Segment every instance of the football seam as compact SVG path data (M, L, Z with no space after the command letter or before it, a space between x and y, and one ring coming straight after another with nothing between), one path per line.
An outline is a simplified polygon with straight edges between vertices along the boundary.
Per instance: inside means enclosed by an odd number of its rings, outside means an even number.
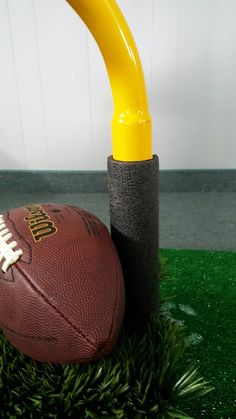
M17 332L11 328L10 328L3 323L1 321L0 325L1 327L5 332L5 330L19 337L21 337L25 339L28 339L33 341L44 342L53 342L57 341L57 338L53 336L44 336L40 337L31 335L26 335L22 333L18 332Z
M112 259L113 265L115 269L115 277L116 283L114 304L114 308L112 316L112 319L108 336L108 341L110 342L111 341L111 337L114 331L115 322L114 324L114 322L116 315L117 317L118 298L117 299L118 293L118 287L119 283L118 278L118 264L115 251L116 250L113 240L112 242L113 246L112 247ZM112 239L108 230L105 224L101 223L100 219L96 216L95 215L90 213L86 210L83 211L87 212L93 218L97 219L99 222L104 228L106 232L110 237L112 241ZM76 211L76 207L67 205L68 208L73 210L77 215L81 215ZM122 271L122 275L123 277L123 273Z
M96 236L100 236L100 234L99 230L95 224L94 226L94 221L99 221L99 224L102 224L100 220L93 214L92 214L86 210L71 206L68 205L66 208L70 210L73 210L76 214L78 216L81 218L86 228L89 235L89 236L93 235Z
M16 269L20 272L28 283L34 290L59 316L60 317L65 321L85 340L93 349L97 349L96 344L92 341L82 332L56 307L48 300L46 296L44 296L42 292L35 286L27 276L25 272L18 266L16 264L15 269Z

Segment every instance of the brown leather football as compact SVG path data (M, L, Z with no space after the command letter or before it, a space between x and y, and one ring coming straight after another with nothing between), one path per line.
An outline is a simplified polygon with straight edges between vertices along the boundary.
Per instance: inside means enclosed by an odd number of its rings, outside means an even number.
M124 283L120 261L110 235L104 224L95 216L77 207L59 204L34 204L14 209L0 217L0 325L7 338L18 350L35 359L43 362L64 363L80 363L103 357L112 351L117 341L124 317L125 301Z

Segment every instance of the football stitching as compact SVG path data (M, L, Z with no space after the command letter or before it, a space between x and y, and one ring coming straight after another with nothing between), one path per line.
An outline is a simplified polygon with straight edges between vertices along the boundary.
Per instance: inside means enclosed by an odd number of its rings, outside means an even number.
M0 264L4 258L5 260L4 262L3 260L2 271L6 273L10 266L17 262L19 259L23 254L23 253L22 249L19 249L15 250L16 247L18 247L18 243L14 240L11 240L12 239L13 235L10 231L5 223L5 221L3 215L0 215Z
M16 266L16 269L19 270L28 283L34 290L50 307L64 320L68 323L69 323L72 328L80 335L84 338L84 339L93 349L97 349L97 348L94 342L93 342L82 332L62 313L61 313L59 309L52 304L37 288L31 281L27 276L23 270L18 266Z
M6 216L7 220L12 224L12 228L14 229L15 233L19 238L19 240L23 241L26 246L28 247L29 253L29 262L23 259L21 261L25 263L30 264L32 260L32 250L31 245L26 239L26 238L21 235L17 229L15 223L10 217L10 213L7 213Z

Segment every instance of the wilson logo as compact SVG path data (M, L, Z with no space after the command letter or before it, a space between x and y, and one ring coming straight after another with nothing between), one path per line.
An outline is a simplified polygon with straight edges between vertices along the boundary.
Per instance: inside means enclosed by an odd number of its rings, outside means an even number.
M45 238L53 235L58 231L54 223L50 218L43 208L37 205L32 205L24 208L29 212L29 215L24 218L24 219L28 224L30 230L35 242L38 242Z

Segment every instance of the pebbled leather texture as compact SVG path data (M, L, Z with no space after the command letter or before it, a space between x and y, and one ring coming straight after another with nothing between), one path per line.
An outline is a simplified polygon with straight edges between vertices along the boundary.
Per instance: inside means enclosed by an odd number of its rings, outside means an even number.
M123 275L118 255L107 228L97 217L77 207L60 204L38 204L15 209L4 215L4 220L14 239L23 251L23 256L5 274L0 270L0 325L7 338L18 350L39 361L58 363L80 363L103 357L111 352L117 341L124 317L125 303L125 293ZM43 222L50 223L51 232L44 226ZM40 219L40 211L43 216L47 221Z

